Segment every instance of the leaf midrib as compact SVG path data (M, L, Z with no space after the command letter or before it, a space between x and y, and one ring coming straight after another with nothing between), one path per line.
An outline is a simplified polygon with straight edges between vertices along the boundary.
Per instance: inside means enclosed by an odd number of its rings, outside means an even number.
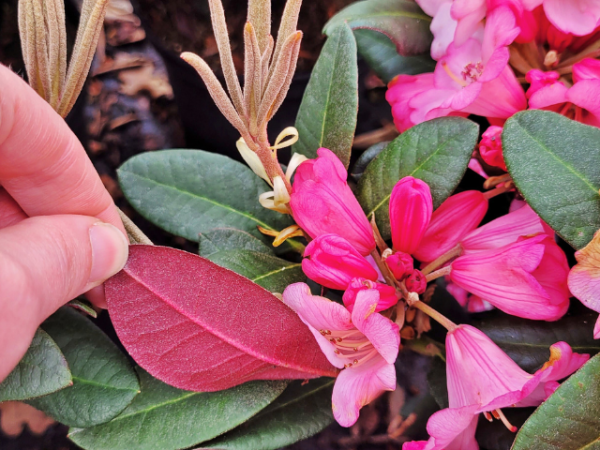
M132 171L124 171L134 176L147 181L161 187L173 190L177 192L206 202L222 208L251 220L265 228L270 230L274 230L274 228L264 222L249 214L240 211L235 209L228 205L223 204L202 196L196 194L191 192L182 190L176 187L167 184L161 183L151 178L146 177L138 174Z
M296 263L286 266L284 266L274 270L258 276L258 277L252 279L250 280L256 283L256 282L263 279L281 272L286 270L291 269L298 267L302 266L301 265L300 263Z
M140 391L137 389L126 387L119 387L112 385L105 384L91 380L79 377L73 376L73 381L77 381L79 383L108 389L128 391L139 393Z

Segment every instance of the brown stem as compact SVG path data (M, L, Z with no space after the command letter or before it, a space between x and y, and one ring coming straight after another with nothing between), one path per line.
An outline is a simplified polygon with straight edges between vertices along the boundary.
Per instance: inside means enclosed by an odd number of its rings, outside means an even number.
M451 272L451 266L447 266L443 268L431 273L425 277L428 283L429 282L433 280L450 274Z
M377 250L373 250L371 254L385 279L387 283L391 286L398 286L398 283L394 276L391 274L389 269L383 260L382 260L380 255Z
M484 189L489 189L496 186L497 185L512 180L512 178L510 174L506 173L506 174L498 176L491 177L486 180L483 185Z
M462 252L462 247L460 243L433 261L423 268L421 272L425 275L427 275L444 264L445 263L455 257L459 256Z
M152 241L138 228L135 224L121 209L117 207L118 212L121 219L127 232L130 244L138 244L153 245Z
M262 142L258 144L256 152L264 167L268 176L272 180L277 176L281 177L284 183L289 194L291 195L292 191L292 187L290 183L285 176L285 175L279 164L276 156L271 149L267 142Z
M445 327L448 331L452 331L457 328L457 325L449 319L428 305L418 300L412 304L413 307L418 309L432 318Z
M511 182L506 182L504 186L502 187L498 187L483 194L486 199L488 200L494 197L514 189L514 184Z

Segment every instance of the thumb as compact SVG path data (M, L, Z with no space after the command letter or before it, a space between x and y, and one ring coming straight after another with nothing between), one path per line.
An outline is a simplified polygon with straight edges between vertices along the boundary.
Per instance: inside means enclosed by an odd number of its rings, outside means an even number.
M15 225L0 230L0 381L6 377L25 353L38 326L58 308L73 298L100 284L123 268L128 256L128 244L122 232L112 225L101 222L96 218L74 215L56 215L27 218Z

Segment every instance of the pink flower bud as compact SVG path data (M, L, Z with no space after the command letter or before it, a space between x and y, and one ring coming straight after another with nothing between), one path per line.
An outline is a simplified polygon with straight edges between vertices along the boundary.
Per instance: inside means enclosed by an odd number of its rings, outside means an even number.
M430 223L418 249L413 256L422 262L427 263L432 261L455 247L459 241L472 231L476 229L488 210L488 202L483 194L478 191L466 191L450 197L434 212Z
M309 278L326 287L339 290L345 290L354 278L364 278L375 281L379 278L377 273L365 258L345 239L334 234L325 234L310 242L305 251L305 257L302 262L303 271Z
M426 291L427 285L427 281L425 275L419 270L415 269L406 279L405 282L406 287L409 292L415 292L418 294L422 294Z
M492 166L501 168L502 170L507 171L507 168L503 159L501 133L502 135L502 127L496 126L491 126L483 133L479 148L481 156L486 163Z
M411 274L414 268L414 260L409 254L401 252L396 252L385 259L387 265L396 279L401 281L409 275Z
M372 228L356 198L347 183L347 172L343 165L334 153L327 149L321 147L318 151L318 158L303 162L298 168L294 179L293 190L289 204L294 218L300 227L313 238L329 233L335 233L344 238L354 246L361 255L367 256L376 246Z
M546 86L550 86L558 82L560 75L558 72L552 71L544 72L540 70L536 69L531 69L526 75L526 79L530 84L530 86L526 93L526 97L529 99L538 91Z
M392 239L394 250L411 254L416 251L429 224L433 211L432 199L429 187L426 183L418 179L408 176L400 180L394 187L391 194L389 209Z
M382 311L389 308L398 302L398 298L395 289L391 286L362 278L353 279L343 295L343 300L344 304L350 312L352 312L358 293L365 290L372 289L376 289L379 293L379 300L375 312Z

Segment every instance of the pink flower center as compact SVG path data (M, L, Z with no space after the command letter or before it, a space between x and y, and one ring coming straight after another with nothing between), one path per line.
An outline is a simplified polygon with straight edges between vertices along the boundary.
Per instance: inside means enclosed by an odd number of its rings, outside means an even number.
M339 357L348 361L344 366L346 368L351 368L364 363L379 354L370 341L358 330L354 330L342 331L320 330L321 335L327 337L335 349L334 352Z
M482 74L484 68L481 61L476 63L469 63L466 65L461 73L463 80L470 84L473 82L477 81Z

